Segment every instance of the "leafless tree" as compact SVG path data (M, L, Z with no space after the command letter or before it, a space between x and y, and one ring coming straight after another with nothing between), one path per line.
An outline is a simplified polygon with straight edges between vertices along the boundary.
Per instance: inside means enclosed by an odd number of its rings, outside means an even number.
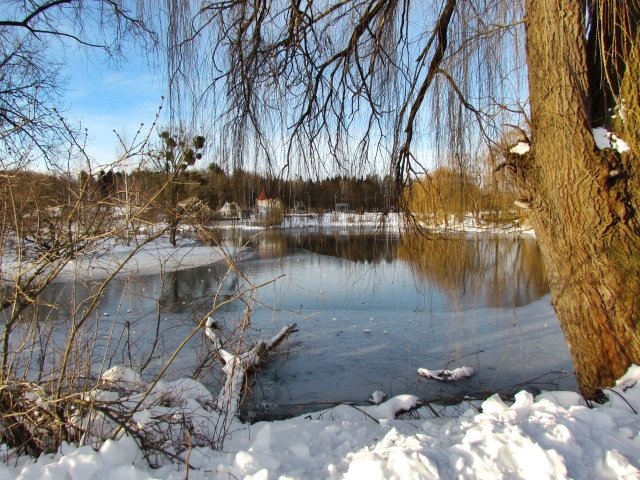
M180 129L177 133L164 130L159 133L161 141L159 146L149 151L146 160L154 170L163 174L168 185L163 192L161 203L169 224L169 242L176 247L177 237L177 232L181 219L188 216L186 210L195 205L186 205L182 208L179 204L181 200L185 200L184 195L186 180L185 171L203 157L202 152L205 146L205 137L198 135L191 137Z
M5 166L16 167L16 160L26 161L43 160L50 166L61 167L60 162L69 143L84 144L82 130L64 117L64 77L61 72L64 61L62 52L67 48L81 46L86 55L100 54L103 60L118 62L122 57L123 48L130 48L132 40L148 51L158 44L158 38L148 26L152 23L146 20L149 13L144 3L119 0L102 0L87 2L76 0L35 0L31 1L3 0L0 5L0 155Z

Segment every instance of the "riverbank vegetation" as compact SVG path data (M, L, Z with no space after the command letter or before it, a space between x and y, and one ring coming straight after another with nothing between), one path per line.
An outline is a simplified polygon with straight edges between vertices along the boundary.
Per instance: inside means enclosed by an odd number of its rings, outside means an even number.
M172 187L138 213L138 220L150 222L166 222L180 217L175 210L180 208L193 214L207 215L203 220L247 217L256 209L260 192L267 192L270 199L277 201L281 214L296 213L321 213L335 211L354 213L378 212L385 213L398 211L398 202L393 196L391 179L372 174L364 178L343 176L321 179L280 180L261 174L236 170L228 174L214 164L204 170L196 168L178 172L180 177L171 180ZM103 212L115 219L120 218L128 211L144 205L149 193L161 190L172 174L161 169L146 169L146 158L142 157L141 166L131 171L101 170L93 174L84 171L61 174L31 171L27 169L8 170L1 173L0 184L6 194L12 190L19 213L28 216L42 209L53 212L67 202L69 188L79 195L82 189L85 201L96 202L109 209ZM507 182L489 183L466 174L458 174L446 167L439 167L407 186L403 198L408 205L410 214L436 225L445 224L451 216L459 220L468 214L498 224L511 221L519 216L518 210L513 203L515 196L513 189ZM218 212L226 202L239 207L235 212Z

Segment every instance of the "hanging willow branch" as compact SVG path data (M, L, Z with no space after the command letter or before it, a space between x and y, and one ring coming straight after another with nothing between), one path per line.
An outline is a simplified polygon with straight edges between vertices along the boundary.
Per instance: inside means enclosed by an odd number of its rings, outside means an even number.
M189 91L193 121L215 120L221 156L238 167L248 160L262 161L270 167L295 168L303 175L363 172L363 168L383 168L395 176L399 186L411 172L419 172L435 159L426 157L421 143L430 142L438 146L455 146L461 154L481 139L499 136L503 123L522 123L524 74L521 36L523 31L521 7L502 0L447 0L423 3L406 0L335 0L323 3L298 1L255 2L239 1L210 2L189 10L184 2L170 1L172 14L170 63L171 108L182 113ZM465 109L458 111L461 99Z

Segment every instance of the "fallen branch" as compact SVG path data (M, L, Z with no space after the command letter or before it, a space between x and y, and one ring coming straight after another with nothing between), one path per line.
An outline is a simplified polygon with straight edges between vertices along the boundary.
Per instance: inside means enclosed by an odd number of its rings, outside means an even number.
M284 326L276 335L269 339L260 341L248 351L240 354L234 354L224 349L221 341L212 328L213 318L209 317L205 325L205 334L214 344L216 355L223 365L223 370L226 376L224 384L216 400L216 406L221 410L227 412L228 417L232 418L236 416L242 400L242 395L246 377L249 372L260 364L262 358L284 341L291 334L297 332L297 324Z
M475 373L472 367L465 366L457 368L451 370L447 369L431 370L424 368L419 368L417 371L418 374L427 378L433 379L446 382L459 380L465 378L470 377Z

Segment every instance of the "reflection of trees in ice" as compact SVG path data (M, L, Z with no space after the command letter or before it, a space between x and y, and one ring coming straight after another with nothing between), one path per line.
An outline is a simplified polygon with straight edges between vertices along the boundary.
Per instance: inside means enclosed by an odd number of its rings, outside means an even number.
M238 281L236 275L228 275L226 266L217 264L201 268L151 275L134 275L113 279L103 291L102 297L75 341L73 364L86 370L87 374L116 364L130 367L149 376L158 370L166 357L196 326L203 314L211 309L216 291L220 293L219 304L227 292L238 292ZM31 307L32 322L26 323L14 333L12 344L24 352L14 360L30 378L47 378L56 362L54 352L67 341L69 331L75 320L84 314L87 298L92 298L102 283L77 281L54 283L41 293L41 301ZM205 360L206 354L202 347L203 339L195 335L175 361L170 370L184 374L191 372ZM225 305L218 310L220 315L237 310L237 306Z
M408 264L419 278L432 282L445 292L454 304L464 307L480 304L495 307L515 307L525 305L538 298L548 291L544 268L536 240L519 238L451 236L435 238L427 238L417 234L404 237L400 243L398 257Z

